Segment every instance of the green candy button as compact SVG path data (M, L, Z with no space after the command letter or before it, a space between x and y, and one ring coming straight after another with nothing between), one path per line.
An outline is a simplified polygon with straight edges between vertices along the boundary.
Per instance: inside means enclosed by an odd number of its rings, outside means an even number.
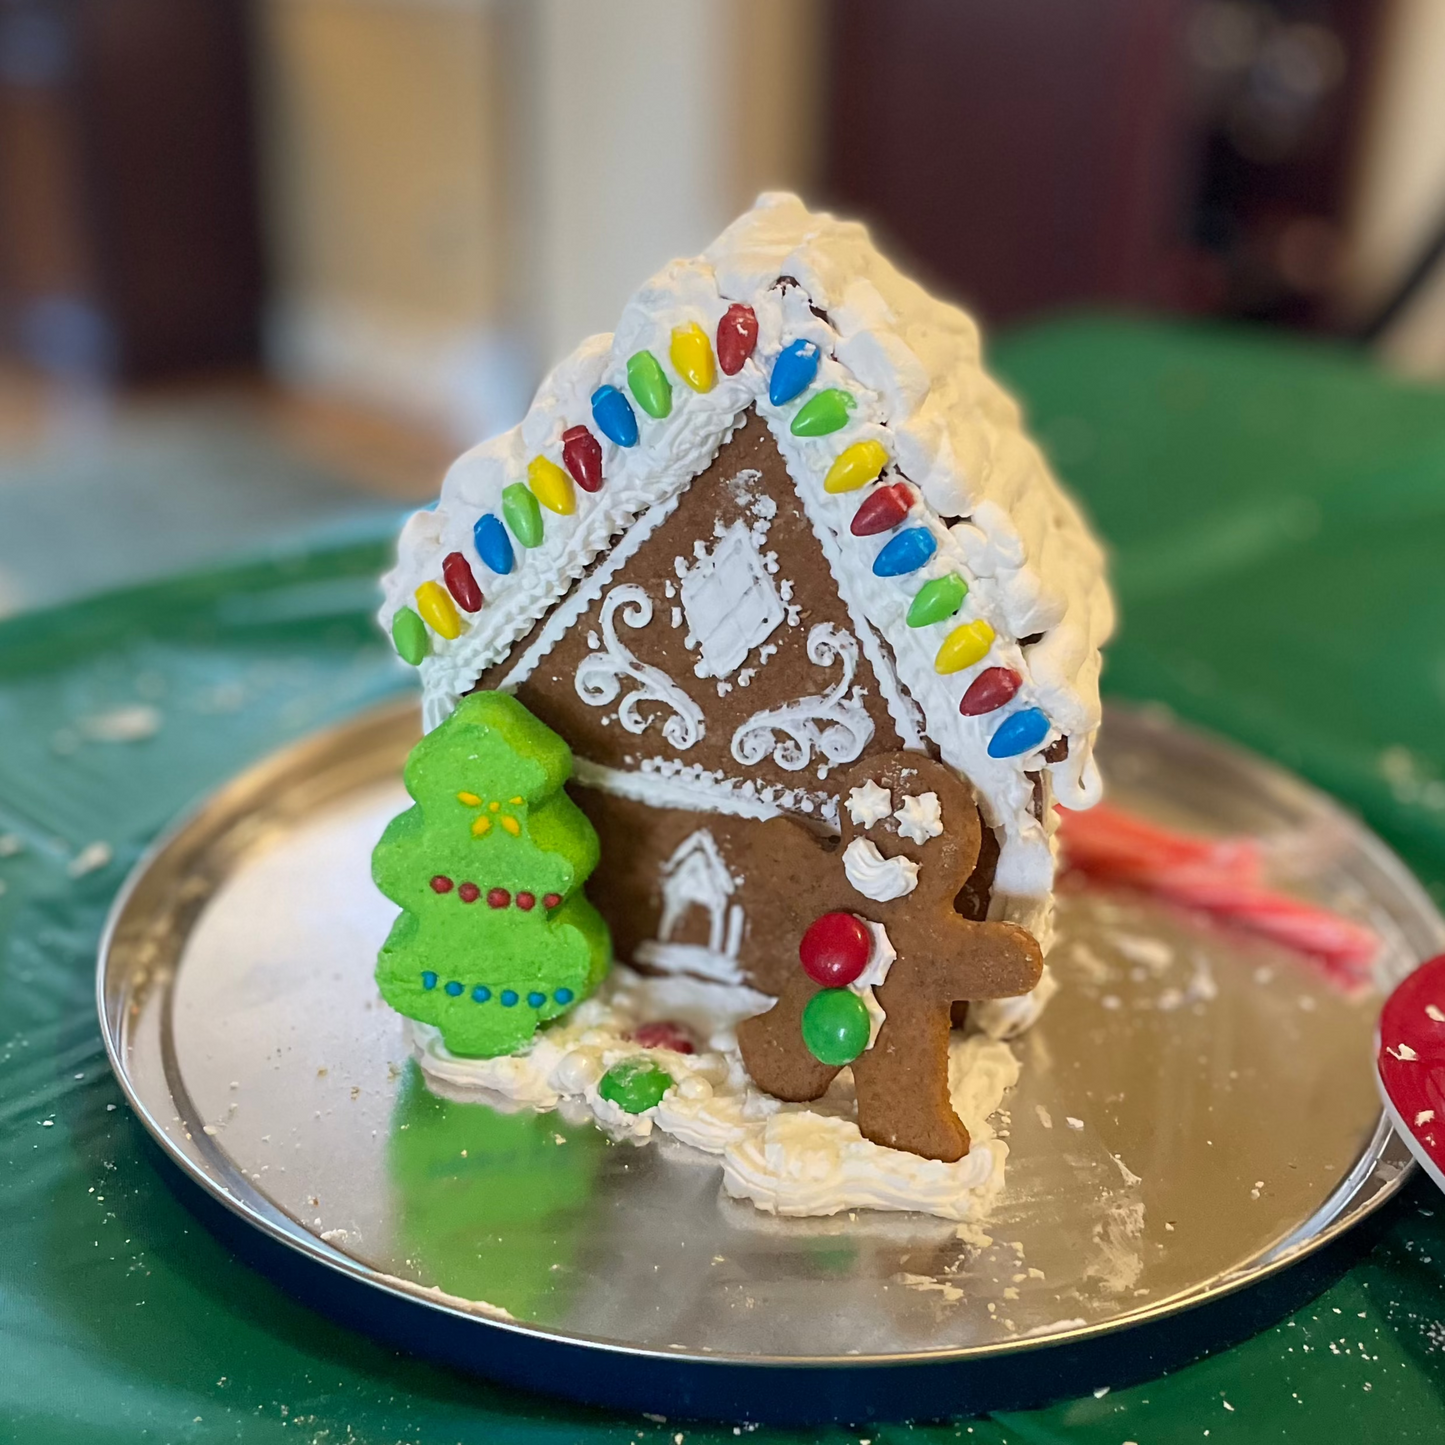
M534 493L522 483L514 483L505 488L502 494L502 510L507 526L522 545L528 548L534 548L540 545L543 539L544 529L538 500Z
M645 1056L623 1059L605 1073L598 1086L599 1095L629 1114L638 1114L656 1105L674 1083L673 1077Z
M832 388L819 392L802 407L794 418L790 429L793 434L802 437L819 437L835 432L847 424L850 414L856 403L851 394L840 389Z
M392 638L399 656L410 665L418 666L430 652L430 643L426 628L418 614L409 607L402 606L394 615L392 622Z
M825 988L815 994L804 1008L801 1023L802 1039L810 1053L823 1064L840 1067L854 1061L867 1047L870 1033L870 1020L866 1005L858 994L847 988Z
M632 355L627 364L628 387L639 404L653 419L662 419L668 416L672 408L672 388L660 364L650 351L645 350Z
M920 627L947 620L957 613L968 593L968 586L958 574L951 573L927 583L915 596L909 608L906 621L910 627Z

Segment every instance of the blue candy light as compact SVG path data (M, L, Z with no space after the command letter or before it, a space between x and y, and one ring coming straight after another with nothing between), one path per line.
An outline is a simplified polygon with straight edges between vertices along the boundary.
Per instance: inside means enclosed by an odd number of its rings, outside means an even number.
M774 406L781 406L794 399L809 387L816 377L820 363L820 348L815 342L799 340L791 343L781 351L774 365L769 382L769 399Z
M1051 725L1047 716L1037 707L1029 707L1011 714L998 728L989 742L987 752L992 758L1008 758L1030 752L1041 744L1049 733Z
M631 447L637 445L639 438L638 422L632 407L624 394L616 386L604 385L596 390L591 397L592 414L598 428L615 444L622 447Z
M927 563L936 550L936 541L928 528L916 527L899 532L881 549L874 561L873 573L881 577L893 577L906 575L919 569Z
M498 575L510 574L514 565L514 555L510 539L500 518L491 512L480 517L473 527L474 542L478 555L485 566Z

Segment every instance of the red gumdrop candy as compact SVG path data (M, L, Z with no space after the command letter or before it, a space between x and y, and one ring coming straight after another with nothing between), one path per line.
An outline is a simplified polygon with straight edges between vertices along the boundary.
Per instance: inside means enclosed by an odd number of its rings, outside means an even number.
M1022 682L1020 675L1012 669L1000 666L986 669L976 677L965 693L959 705L959 712L966 717L986 714L999 708L1012 699Z
M603 458L600 443L587 427L579 424L564 431L562 438L564 463L578 486L593 494L600 489L603 481Z
M799 946L799 954L804 970L813 980L826 987L845 987L855 981L866 968L872 949L872 937L864 922L852 914L840 911L823 914L808 928Z
M632 1031L633 1040L645 1048L665 1049L682 1054L692 1054L696 1052L696 1046L691 1034L683 1025L671 1020L657 1020L644 1023Z
M719 366L725 375L735 375L753 353L758 339L758 320L752 308L740 303L732 304L719 322L716 338L716 349Z
M898 482L877 489L860 505L850 525L850 530L854 536L871 536L897 527L907 516L913 501L912 489L906 483Z
M447 588L459 606L471 614L479 611L484 601L484 596L466 559L461 552L452 552L444 559L442 571Z

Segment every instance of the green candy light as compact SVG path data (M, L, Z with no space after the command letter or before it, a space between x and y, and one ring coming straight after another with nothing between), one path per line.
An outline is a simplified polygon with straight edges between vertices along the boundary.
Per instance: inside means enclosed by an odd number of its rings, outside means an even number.
M967 584L954 572L927 583L914 597L907 615L907 625L916 628L947 620L957 613L968 593Z
M626 1113L639 1114L656 1105L674 1084L673 1077L645 1056L634 1056L616 1064L604 1074L598 1086L599 1095L615 1104Z
M399 656L410 665L418 666L430 652L430 643L426 628L418 614L409 607L402 606L395 614L392 621L392 638Z
M653 419L662 419L668 416L672 408L672 388L660 364L650 351L643 350L633 355L627 363L628 387L639 404Z
M538 499L528 487L521 483L514 483L505 488L502 494L502 510L507 526L522 545L528 548L536 548L543 541L544 529Z
M823 1064L840 1067L854 1061L867 1048L870 1031L870 1020L866 1005L858 994L847 988L822 989L810 999L802 1014L801 1027L804 1043L811 1054Z
M832 388L819 392L802 407L793 419L790 430L795 435L803 437L819 437L835 432L847 424L850 414L856 403L851 394L840 389Z

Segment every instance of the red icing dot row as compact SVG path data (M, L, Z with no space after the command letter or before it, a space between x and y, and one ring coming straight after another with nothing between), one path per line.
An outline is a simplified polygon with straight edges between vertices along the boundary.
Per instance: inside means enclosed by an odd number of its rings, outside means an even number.
M489 906L495 909L505 908L515 901L516 906L523 911L531 911L537 903L537 895L528 891L520 891L514 896L505 888L495 887L488 890L486 900ZM444 875L435 875L430 880L430 887L438 894L448 894L455 888L461 902L474 903L481 895L481 889L474 882L466 882L456 885L452 879ZM542 903L546 909L556 908L562 901L562 894L550 892L543 896Z

